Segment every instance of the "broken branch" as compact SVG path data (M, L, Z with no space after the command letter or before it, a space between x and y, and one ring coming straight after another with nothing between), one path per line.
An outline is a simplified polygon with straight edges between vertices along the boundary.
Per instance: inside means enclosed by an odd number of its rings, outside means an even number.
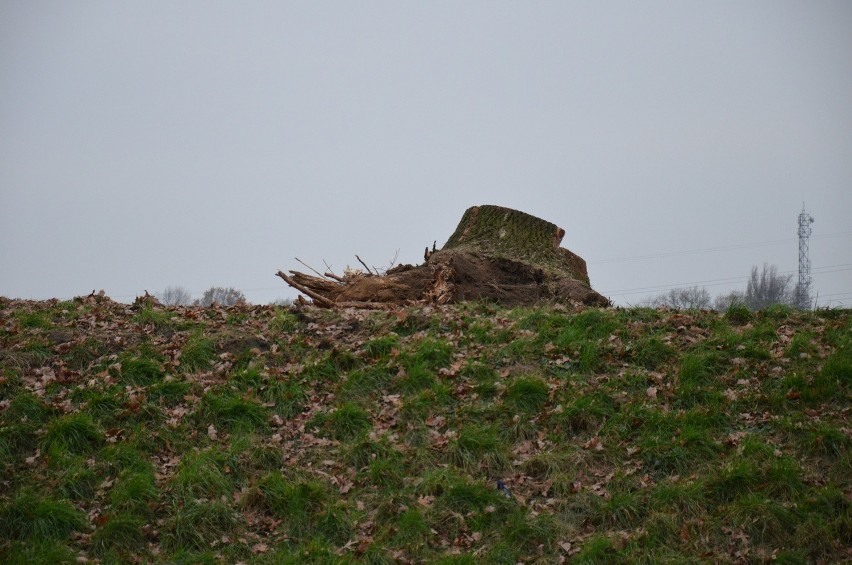
M358 261L363 265L366 270L368 274L374 274L371 270L361 258L356 254L355 256Z
M312 267L301 260L297 257L294 259L297 261L319 276L322 277L323 275Z
M288 285L298 290L311 298L319 305L330 308L334 305L334 303L321 295L314 292L308 288L296 282L293 277L289 277L280 270L275 274L283 279Z

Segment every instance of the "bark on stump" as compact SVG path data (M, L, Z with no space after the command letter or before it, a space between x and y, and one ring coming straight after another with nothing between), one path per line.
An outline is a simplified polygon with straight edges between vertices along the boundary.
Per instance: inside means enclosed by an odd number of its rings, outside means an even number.
M323 278L292 271L289 276L279 271L277 275L290 285L311 298L318 306L375 308L420 303L451 303L466 300L492 300L505 305L528 305L543 301L554 301L606 306L611 302L590 288L585 261L560 245L565 232L554 224L519 211L497 206L484 205L470 208L465 213L455 231L441 250L426 250L424 264L418 266L402 265L389 270L383 275L356 273L341 277L328 273Z

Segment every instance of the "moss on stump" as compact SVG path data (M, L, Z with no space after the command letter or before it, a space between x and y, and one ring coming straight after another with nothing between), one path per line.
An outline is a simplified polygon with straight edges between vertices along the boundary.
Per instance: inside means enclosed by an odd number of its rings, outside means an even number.
M575 279L588 285L589 279L585 261L575 254L559 246L566 231L550 222L520 211L493 205L482 205L469 208L464 214L455 231L442 249L471 253L497 258L504 258L535 266L551 272L570 274Z

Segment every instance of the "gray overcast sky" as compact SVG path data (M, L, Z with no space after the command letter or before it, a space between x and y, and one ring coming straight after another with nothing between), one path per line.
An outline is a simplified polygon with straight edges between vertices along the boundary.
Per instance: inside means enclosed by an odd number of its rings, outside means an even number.
M852 305L852 1L577 2L430 1L426 2L0 1L0 295L31 298L68 297L102 289L118 301L178 284L197 296L212 285L237 286L255 303L295 295L273 274L279 269L301 268L294 256L322 269L324 259L339 273L357 254L375 266L386 266L398 248L400 262L420 263L425 245L446 242L467 206L496 203L529 212L566 228L563 245L587 259L592 285L621 304L634 303L673 285L707 281L712 294L743 287L751 266L768 262L793 273L798 267L797 219L803 200L816 220L810 244L815 288L824 303Z

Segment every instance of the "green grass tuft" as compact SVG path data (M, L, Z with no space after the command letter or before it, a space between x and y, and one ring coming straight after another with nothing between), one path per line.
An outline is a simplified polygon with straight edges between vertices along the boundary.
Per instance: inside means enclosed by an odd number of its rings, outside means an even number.
M246 431L252 431L266 427L268 416L268 410L258 402L228 393L215 393L211 392L204 397L200 412L204 424L214 425L219 430Z
M8 540L35 540L66 539L72 532L84 530L85 525L85 516L67 501L54 499L38 495L30 491L20 491L9 502L0 507L0 524L4 524L0 531L0 539L4 538Z
M116 483L113 487L110 494L111 507L115 510L124 510L136 513L145 513L156 500L159 494L153 472L134 471L130 470L119 475ZM192 489L192 480L185 475L181 480L180 487L188 491Z
M846 345L842 346L827 358L820 373L821 380L825 381L827 385L829 384L836 384L843 387L848 387L852 386L852 345Z
M227 505L220 501L193 500L172 507L164 523L161 534L161 541L165 549L170 552L203 550L209 548L214 542L219 543L221 536L231 534L238 522L237 514Z
M743 325L752 320L752 312L744 305L735 303L729 306L724 315L725 320L734 325Z
M169 380L167 379L154 384L147 389L149 400L167 406L171 407L179 404L190 391L191 387L190 383L182 380Z
M443 341L430 338L426 338L421 341L413 354L407 358L407 365L420 365L430 370L435 371L441 368L448 366L452 357L452 349L450 345Z
M120 376L122 381L128 384L135 385L149 385L156 381L160 380L164 375L163 369L160 363L153 359L145 357L130 357L122 360L121 365Z
M90 454L101 447L105 439L101 430L87 413L73 413L51 421L47 428L47 433L43 441L46 450L57 449L77 454Z
M526 377L518 379L509 386L506 393L508 402L515 408L523 412L537 412L541 410L547 401L549 392L547 384L541 378L531 377Z
M509 514L503 528L503 536L507 543L514 547L523 555L529 555L541 550L550 550L556 535L556 529L553 518L549 513L536 516L521 510L517 510Z
M92 542L92 548L96 554L102 555L109 550L132 551L138 551L144 549L146 541L142 528L145 524L143 518L130 514L119 514L106 517L106 522L95 531Z
M210 367L216 357L213 341L209 338L205 337L201 334L196 333L189 338L182 349L180 358L181 366L185 371L191 372L204 370Z
M21 327L28 329L47 329L51 327L52 321L47 312L41 311L21 311L16 316Z
M297 382L282 380L276 380L270 383L262 385L258 394L261 400L266 403L274 403L273 411L280 416L284 418L291 418L303 412L306 406L308 400L308 396L307 392L303 386Z
M395 334L390 334L385 336L370 340L364 346L364 353L371 360L376 361L386 359L390 356L393 351L398 351L400 346L399 339Z
M154 308L151 304L146 304L141 308L133 318L133 321L142 325L150 325L160 330L165 329L170 329L175 328L175 324L172 318L173 314L165 310Z
M431 389L437 382L435 375L432 370L421 364L415 364L410 366L406 372L398 379L396 383L400 391L408 394L417 392L426 389Z
M287 333L293 332L301 328L303 324L295 314L287 308L280 307L276 309L274 319L269 323L270 329L276 332Z
M343 440L347 440L355 438L365 433L371 426L370 416L368 412L352 402L347 402L340 406L328 416L327 422L331 435L337 439Z
M224 495L228 495L234 490L234 484L232 471L222 459L221 453L215 449L206 451L190 452L182 457L170 485L172 490L177 497L185 501L202 498L216 498Z
M459 467L470 470L483 469L496 473L505 469L509 463L505 442L500 436L496 427L488 425L467 424L464 428L460 429L457 438L450 447L449 451L450 461Z
M675 349L670 345L666 343L658 336L654 336L644 339L638 342L633 349L631 357L634 363L648 370L656 370L675 355Z

